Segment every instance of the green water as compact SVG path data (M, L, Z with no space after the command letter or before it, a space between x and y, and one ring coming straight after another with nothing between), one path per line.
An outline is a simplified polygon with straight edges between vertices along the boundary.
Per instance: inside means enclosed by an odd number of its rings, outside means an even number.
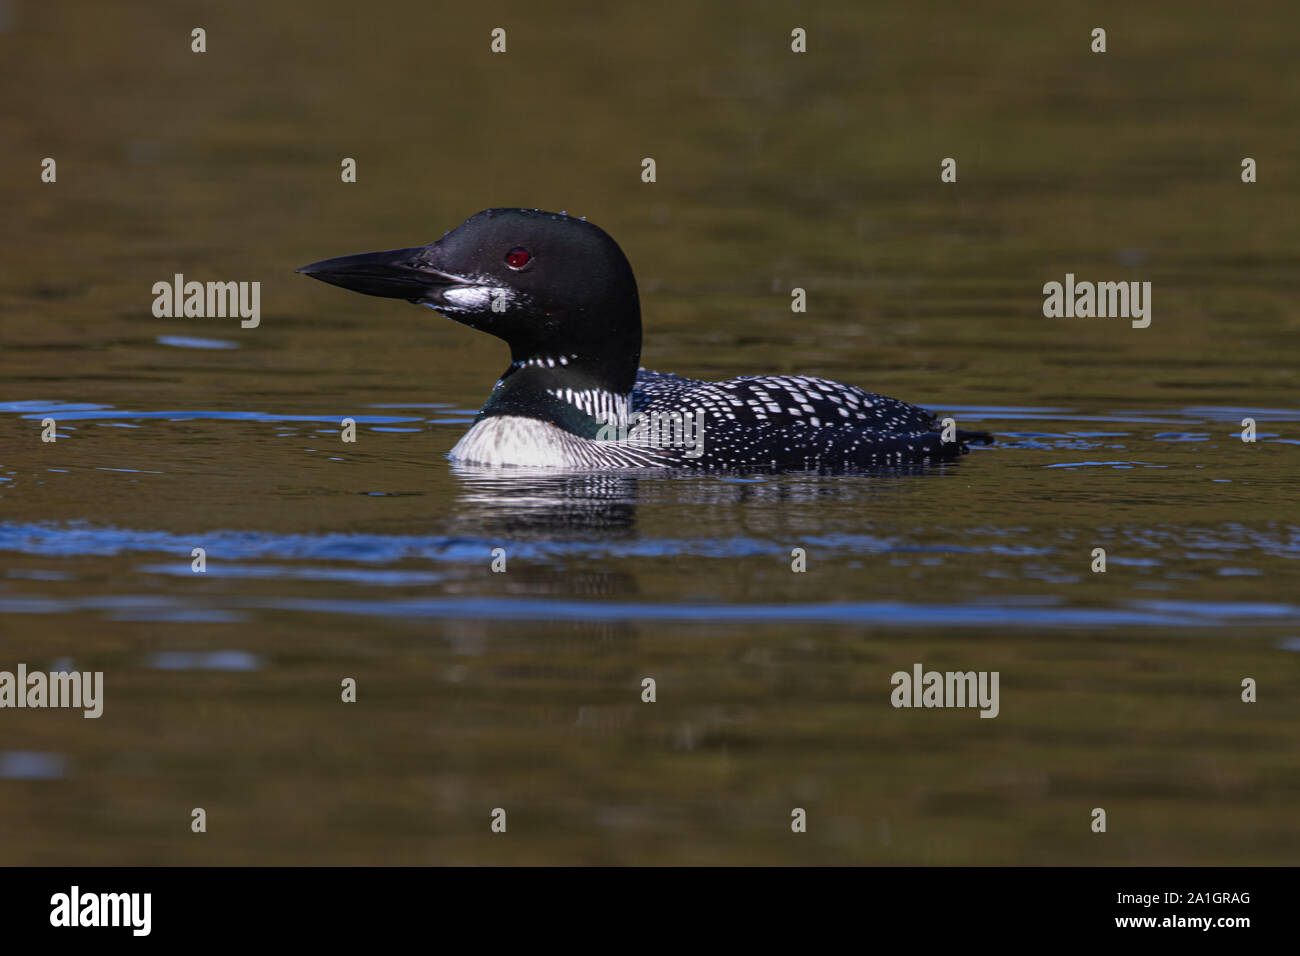
M0 709L0 864L524 863L1285 864L1297 861L1300 511L1297 502L1300 184L1293 6L960 4L724 7L508 3L451 14L430 5L4 3L0 31L0 668L102 670L105 713ZM709 379L762 372L811 373L914 401L1000 436L998 444L926 474L847 477L491 474L445 461L509 359L503 344L404 303L349 295L292 273L318 258L429 242L481 208L514 204L584 214L617 237L638 272L649 367ZM1000 714L890 706L891 676L914 665L1000 673ZM1081 279L1152 282L1152 321L1044 318L1042 285L1069 272ZM152 284L186 279L261 282L261 322L152 317ZM1092 27L1108 28L1108 53L1088 52ZM343 416L358 420L358 442L338 440ZM794 26L808 30L808 53L789 51ZM206 28L208 53L189 52L193 27ZM342 158L357 159L358 182L339 182ZM939 182L942 158L957 159L958 182ZM807 810L807 834L790 832L791 809ZM192 808L207 810L207 834L190 832ZM789 311L793 287L807 290L808 312ZM508 812L507 834L489 831L494 807ZM507 28L507 53L488 50L496 26ZM45 156L57 159L57 183L39 181ZM1258 183L1240 181L1245 156L1258 161ZM191 572L192 548L207 549L207 573ZM357 703L339 701L343 678L357 680ZM1258 421L1259 441L1239 440L1244 417ZM57 419L58 442L40 441L44 417ZM1258 681L1258 703L1240 701L1245 677ZM1107 833L1090 831L1094 807L1108 811Z

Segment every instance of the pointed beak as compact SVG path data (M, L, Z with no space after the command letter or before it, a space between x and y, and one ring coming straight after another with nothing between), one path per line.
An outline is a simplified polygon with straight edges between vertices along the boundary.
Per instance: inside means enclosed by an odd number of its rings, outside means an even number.
M466 280L435 268L426 262L427 247L414 247L325 259L300 268L296 272L310 276L324 282L367 295L405 299L414 302L428 302L435 304L441 301L441 292L451 287L467 285Z

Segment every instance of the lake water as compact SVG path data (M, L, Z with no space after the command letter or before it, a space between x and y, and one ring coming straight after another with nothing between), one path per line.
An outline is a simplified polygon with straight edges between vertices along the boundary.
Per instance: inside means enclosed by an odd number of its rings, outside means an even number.
M286 7L242 3L163 17L146 5L3 3L0 338L0 669L103 671L105 712L0 709L0 864L580 863L1293 864L1300 849L1300 638L1297 354L1300 241L1293 6L1256 17L1159 5L1064 14L1034 5L797 11L767 5L741 17L674 2L652 9L510 3L449 20L427 5ZM445 460L509 359L503 344L422 309L327 288L292 271L327 256L424 243L482 208L510 204L584 214L616 236L638 272L648 367L711 379L763 372L817 374L916 402L1000 439L945 468L865 476L492 473ZM261 321L153 317L151 286L178 273L191 280L261 281ZM1066 277L1152 283L1152 321L1044 317L1042 286ZM1000 710L892 708L892 673L924 669L999 672ZM1109 53L1088 52L1095 25L1109 26ZM790 53L792 27L808 29L809 53ZM189 52L193 26L207 27L208 53ZM508 29L508 52L488 51L494 26ZM939 160L952 156L959 181L939 183ZM340 183L342 157L357 159L357 183ZM791 288L807 290L808 312L790 312ZM39 181L44 156L57 159L57 183ZM1240 181L1245 156L1258 161L1258 183ZM1242 679L1258 681L1258 703L1242 703ZM342 418L357 420L357 442L339 440ZM207 811L207 834L190 832L194 807ZM493 809L508 812L507 834L490 832ZM807 834L791 833L792 809L807 811ZM642 158L656 158L657 182L641 182ZM356 703L339 701L343 678L357 681Z

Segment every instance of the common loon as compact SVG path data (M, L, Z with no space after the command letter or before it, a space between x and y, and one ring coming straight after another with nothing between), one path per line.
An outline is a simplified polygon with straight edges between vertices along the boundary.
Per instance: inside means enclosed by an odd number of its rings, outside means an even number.
M481 211L430 245L325 259L296 271L356 292L422 303L465 325L491 333L509 343L512 360L471 427L450 453L450 458L475 464L535 466L588 470L667 467L759 471L857 471L950 460L968 452L968 442L991 442L986 433L949 430L947 437L931 411L829 380L797 375L744 376L719 383L640 369L641 319L634 272L620 248L605 231L581 218L535 210L504 208Z

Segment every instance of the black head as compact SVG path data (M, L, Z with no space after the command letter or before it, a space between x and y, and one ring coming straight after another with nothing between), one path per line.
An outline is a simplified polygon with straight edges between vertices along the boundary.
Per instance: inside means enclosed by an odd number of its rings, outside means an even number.
M495 209L480 212L430 245L327 259L296 271L363 294L397 298L430 306L450 318L505 340L512 347L512 371L555 369L568 382L623 393L630 393L639 363L641 339L639 306L634 276L627 259L609 234L585 220L539 210Z

